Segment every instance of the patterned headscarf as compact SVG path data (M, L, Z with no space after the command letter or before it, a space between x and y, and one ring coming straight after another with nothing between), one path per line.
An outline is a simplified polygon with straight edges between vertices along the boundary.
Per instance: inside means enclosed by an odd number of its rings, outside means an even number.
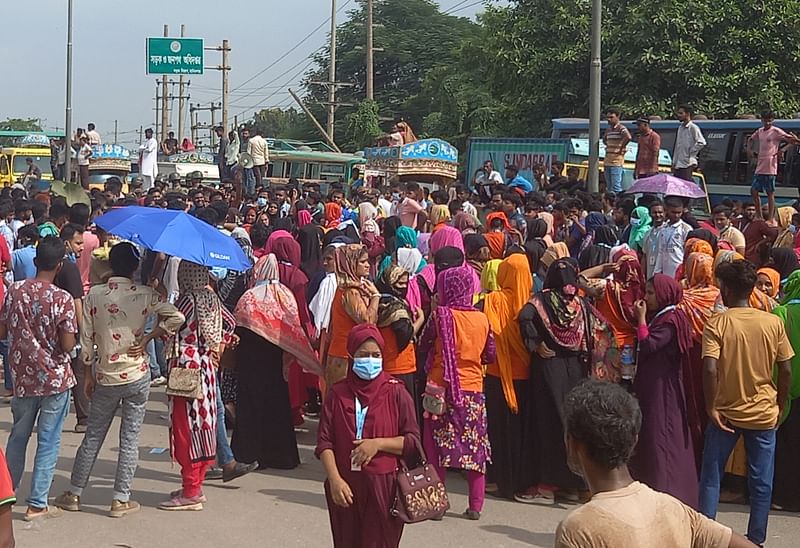
M208 269L201 265L182 259L179 266L177 276L180 294L190 297L193 301L194 309L199 331L211 349L216 350L222 341L223 335L223 324L221 308L221 304L218 297L209 286L210 279Z
M348 244L337 249L335 257L335 270L340 287L361 287L361 280L357 273L359 260L366 254L365 248L360 244Z
M440 224L449 221L451 217L449 209L447 205L436 204L432 206L430 215L431 221L431 225L435 227Z

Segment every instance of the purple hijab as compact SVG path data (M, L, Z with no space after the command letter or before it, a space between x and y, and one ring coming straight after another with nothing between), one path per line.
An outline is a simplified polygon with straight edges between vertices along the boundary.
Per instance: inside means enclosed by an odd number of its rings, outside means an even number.
M463 404L463 395L461 390L456 361L455 327L454 323L453 310L459 310L466 311L475 310L472 304L473 271L471 266L462 266L445 270L440 273L436 284L436 288L439 301L435 317L436 336L441 342L444 380L448 383L447 394L451 403L458 406ZM431 352L428 359L427 370L432 366L433 352Z

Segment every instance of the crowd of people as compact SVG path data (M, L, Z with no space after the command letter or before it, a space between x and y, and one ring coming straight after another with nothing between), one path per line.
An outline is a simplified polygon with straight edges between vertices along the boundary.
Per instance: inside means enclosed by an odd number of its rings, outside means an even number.
M0 257L7 285L0 284L0 336L4 341L5 386L15 420L6 451L13 488L21 483L26 446L38 416L38 444L25 519L80 510L80 500L118 405L122 408L120 451L110 513L117 518L140 509L130 497L145 406L151 387L163 386L174 369L200 370L195 394L170 396L170 453L181 468L182 485L158 507L164 510L202 510L204 481L216 476L228 482L257 468L293 469L300 464L294 428L312 416L320 416L317 451L326 473L325 491L335 546L398 546L404 526L393 515L399 460L410 463L425 453L443 482L449 470L460 470L469 485L468 520L480 520L487 495L529 504L580 503L597 494L599 470L626 468L635 481L680 500L671 505L697 521L715 516L719 501L750 501L749 540L763 545L770 506L800 511L800 485L792 467L799 455L800 406L790 405L800 394L799 322L800 318L800 214L792 207L779 208L775 219L752 202L725 201L714 209L711 221L699 224L682 198L589 193L559 172L532 185L510 165L503 180L487 162L480 196L461 184L434 191L413 182L374 188L356 173L353 185L332 184L324 196L317 185L246 185L224 178L218 188L202 187L202 177L154 179L149 189L134 185L126 197L120 180L110 179L104 191L91 191L91 207L45 193L27 196L21 187L0 191ZM137 205L185 211L234 239L254 265L246 272L207 267L139 248L95 227L94 219L110 209ZM71 393L83 439L74 462L69 489L50 505L48 497ZM639 424L628 423L628 446L614 449L611 442L594 447L579 405L602 405L605 413L640 413ZM585 546L604 532L589 527L588 511L563 523L564 546ZM697 527L721 538L737 538L721 525ZM637 403L606 391L605 384L636 396ZM603 421L595 409L586 421ZM610 461L601 451L621 451Z

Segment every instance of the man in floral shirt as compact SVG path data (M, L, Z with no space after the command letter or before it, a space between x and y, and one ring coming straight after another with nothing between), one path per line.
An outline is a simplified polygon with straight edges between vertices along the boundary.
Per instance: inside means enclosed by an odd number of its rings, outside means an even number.
M111 247L109 261L113 274L105 284L94 286L85 298L83 322L81 333L82 363L86 369L82 389L91 400L86 433L74 461L69 490L56 499L55 504L63 510L80 511L80 497L89 480L92 469L117 409L121 405L120 447L110 517L120 517L139 510L141 505L130 499L130 486L137 466L139 433L143 422L150 389L150 372L145 349L149 341L174 332L184 323L184 316L153 288L134 284L132 278L139 266L139 255L132 244L124 242ZM145 325L150 314L157 317L156 327L145 336ZM96 364L94 376L91 368Z
M24 519L28 521L41 516L58 517L60 510L48 506L47 500L60 447L62 426L69 409L70 390L75 384L69 355L76 343L77 326L73 298L53 283L64 259L65 247L60 238L51 236L44 239L38 244L35 261L38 275L33 279L14 283L9 289L0 318L0 340L8 335L10 364L14 386L14 396L11 403L13 424L6 451L14 488L18 487L24 470L26 449L35 423L37 426L37 447L27 512Z

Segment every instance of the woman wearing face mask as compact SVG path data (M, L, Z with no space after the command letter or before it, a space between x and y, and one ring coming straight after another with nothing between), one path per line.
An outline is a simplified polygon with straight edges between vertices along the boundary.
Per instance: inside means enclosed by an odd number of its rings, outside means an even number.
M643 253L643 241L647 233L652 227L652 221L647 208L641 206L634 209L631 215L630 221L631 227L630 236L628 242L630 248L638 253Z
M378 318L378 310L381 294L368 278L370 266L368 254L365 248L358 244L350 244L336 249L335 268L338 285L333 301L331 311L330 340L326 352L325 382L329 388L346 377L348 364L347 341L348 333L357 325L366 323L375 324Z
M354 326L347 337L348 366L345 379L330 389L321 417L315 454L322 462L326 473L325 490L334 546L338 548L364 547L377 548L395 548L399 546L404 524L390 514L396 492L396 473L401 455L407 464L415 460L420 436L412 399L399 381L382 370L384 340L377 327L368 323Z

